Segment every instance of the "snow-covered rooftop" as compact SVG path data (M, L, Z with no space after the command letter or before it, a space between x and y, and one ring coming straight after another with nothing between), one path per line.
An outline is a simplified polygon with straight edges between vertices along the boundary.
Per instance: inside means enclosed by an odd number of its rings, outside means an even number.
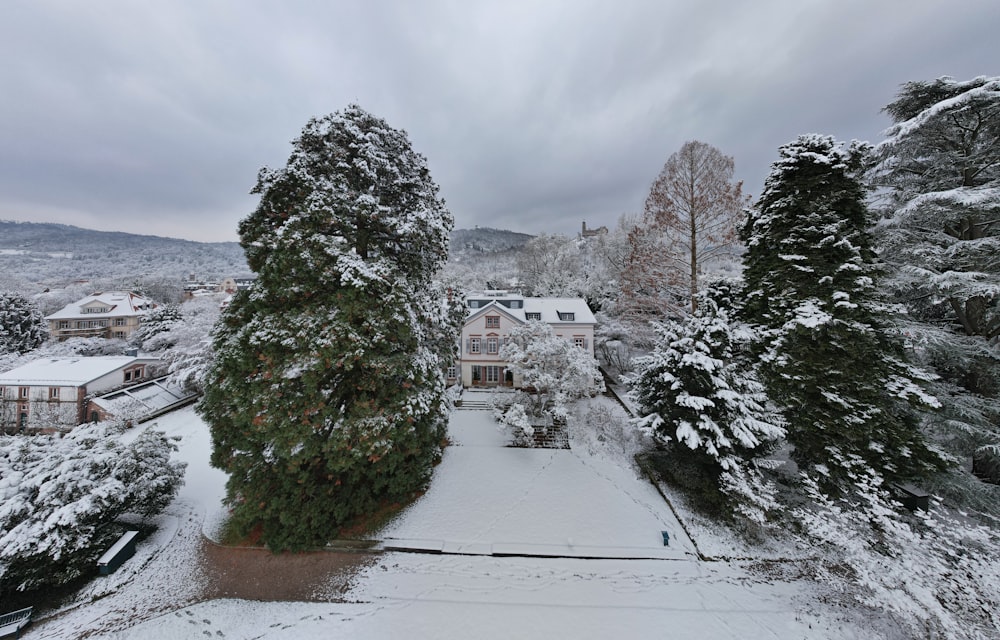
M114 291L96 293L81 299L46 317L47 320L106 317L129 317L146 314L157 306L155 302L131 292Z
M596 324L596 320L584 298L555 298L525 297L518 294L504 291L486 291L467 294L466 301L470 317L477 316L487 310L499 310L523 322L530 320L540 320L549 324Z
M91 402L114 415L120 413L122 409L141 408L143 413L149 414L158 412L166 408L191 399L194 395L177 385L167 383L167 378L161 378L123 389L96 398Z
M155 359L130 356L104 356L86 357L45 358L36 360L11 370L0 375L0 385L14 386L18 385L29 386L45 385L56 386L80 386L136 362L155 362Z

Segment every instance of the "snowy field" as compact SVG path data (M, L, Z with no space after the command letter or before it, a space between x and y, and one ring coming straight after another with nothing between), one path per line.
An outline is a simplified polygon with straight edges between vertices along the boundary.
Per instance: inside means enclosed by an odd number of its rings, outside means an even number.
M868 635L837 620L814 601L810 584L765 580L735 563L698 562L672 513L657 491L630 469L582 451L503 448L505 440L487 411L455 411L450 424L452 441L427 493L383 531L380 537L389 547L429 547L446 553L385 552L356 574L345 594L331 582L328 603L261 602L238 600L191 601L200 577L196 543L207 520L210 534L220 518L225 475L209 467L209 432L190 407L157 420L157 427L180 437L180 457L188 462L187 484L162 520L162 532L139 547L136 557L111 578L95 581L78 598L79 604L34 624L25 638L75 638L83 636L126 639L221 638L462 638L696 638L703 640L738 638L864 638ZM663 548L659 531L671 531L671 547Z

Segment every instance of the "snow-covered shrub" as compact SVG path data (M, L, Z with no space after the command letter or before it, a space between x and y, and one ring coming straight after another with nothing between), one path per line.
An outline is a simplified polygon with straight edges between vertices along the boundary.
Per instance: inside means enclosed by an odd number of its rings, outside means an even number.
M635 456L651 445L651 440L644 434L633 427L625 410L613 400L604 396L588 400L581 400L574 406L575 416L568 424L570 442L574 450L585 450L591 455L616 461L620 466L634 468L635 464Z
M31 589L46 585L60 584L86 574L119 531L114 522L121 514L132 513L147 516L160 512L174 497L182 482L185 463L171 462L170 455L177 447L161 433L147 429L127 446L118 440L114 429L102 423L80 427L64 436L0 437L0 592Z
M814 478L805 476L804 487L812 503L793 512L803 525L807 544L822 553L809 562L816 580L838 591L843 597L892 615L908 637L960 639L1000 638L1000 562L1000 536L996 530L974 523L962 513L951 514L935 504L929 511L902 512L900 504L893 501L881 477L858 458L839 462L842 468L849 469L854 489L835 499L824 493Z
M507 363L507 368L513 375L521 377L523 388L532 390L526 397L525 410L534 417L549 417L565 419L567 412L566 405L569 401L603 392L604 382L595 359L585 350L578 347L568 340L555 335L550 325L540 321L532 321L512 329L508 343L500 348L499 358Z
M621 374L632 371L633 351L629 327L621 321L608 318L602 314L602 321L598 326L595 333L595 346L599 357L605 365Z
M37 305L20 293L6 291L0 293L0 353L8 353L12 352L22 354L36 348L48 339L48 332L47 325Z
M747 328L730 316L730 287L716 284L701 295L696 312L682 323L661 324L657 328L659 340L652 354L636 359L637 374L630 379L631 394L641 411L636 425L665 446L671 457L689 467L690 472L699 477L695 485L713 487L722 495L719 507L733 509L751 521L763 524L766 512L776 507L774 490L761 473L761 458L785 434L781 420L769 407L763 386L741 354L750 336Z

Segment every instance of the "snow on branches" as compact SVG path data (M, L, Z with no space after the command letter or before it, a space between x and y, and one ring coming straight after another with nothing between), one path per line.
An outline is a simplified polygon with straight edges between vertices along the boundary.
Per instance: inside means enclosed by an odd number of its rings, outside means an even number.
M21 294L14 292L6 291L0 293L0 354L13 353L23 354L36 348L48 339L48 331L46 323L41 313L36 305Z
M60 584L88 572L110 538L118 534L113 523L121 514L132 513L147 516L158 513L172 500L183 481L184 463L170 461L170 455L177 447L161 433L148 429L129 444L121 444L111 424L84 425L65 435L0 437L0 591L32 589L44 585Z
M532 432L531 418L550 418L565 419L568 413L567 404L572 400L602 392L604 388L604 382L596 361L586 350L576 346L566 338L556 336L550 325L540 321L531 321L513 329L510 333L508 342L499 349L499 358L507 363L507 370L521 379L523 388L531 390L529 394L522 394L525 402L511 404L502 414L501 422L522 428L529 436Z
M657 328L658 339L653 353L635 360L637 373L631 380L632 396L643 414L635 423L659 441L667 444L673 456L698 458L717 481L720 492L729 498L733 507L754 522L763 523L766 511L775 507L773 490L763 479L757 467L758 458L769 451L784 434L781 420L768 406L764 389L750 366L740 356L750 335L746 327L730 316L730 310L719 300L725 298L726 290L711 288L699 300L695 313L682 323L659 324Z

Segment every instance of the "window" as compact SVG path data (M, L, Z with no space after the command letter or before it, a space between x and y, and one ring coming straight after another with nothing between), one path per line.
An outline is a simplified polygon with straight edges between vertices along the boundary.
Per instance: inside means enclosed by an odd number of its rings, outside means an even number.
M126 333L123 331L114 331L113 333L113 337L116 338L122 339L126 338Z
M498 354L499 341L498 337L487 337L487 354Z
M575 313L571 312L558 312L558 316L561 321L575 321Z
M54 400L59 400L60 391L59 387L49 387L49 399Z
M69 329L70 327L70 322L66 320L62 320L58 322L58 329Z
M500 375L501 367L491 365L486 367L486 383L498 383L500 379Z
M586 339L581 336L574 336L573 341L575 346L582 349L586 349Z
M126 324L126 319L124 318L116 318L114 322L114 326L119 326L117 327L125 326Z
M25 399L29 398L29 387L20 387L19 390L19 397Z
M132 373L134 373L130 370L128 370L124 372L124 382L128 382L132 380Z
M446 374L448 379L453 379L457 378L457 370L455 366L451 366L447 368L447 374Z
M531 321L532 320L541 320L541 313L539 312L526 312L525 316L527 320Z
M486 322L486 328L500 328L500 316L486 316L485 320Z
M470 338L470 347L469 352L473 354L477 354L481 353L481 338L477 337Z

